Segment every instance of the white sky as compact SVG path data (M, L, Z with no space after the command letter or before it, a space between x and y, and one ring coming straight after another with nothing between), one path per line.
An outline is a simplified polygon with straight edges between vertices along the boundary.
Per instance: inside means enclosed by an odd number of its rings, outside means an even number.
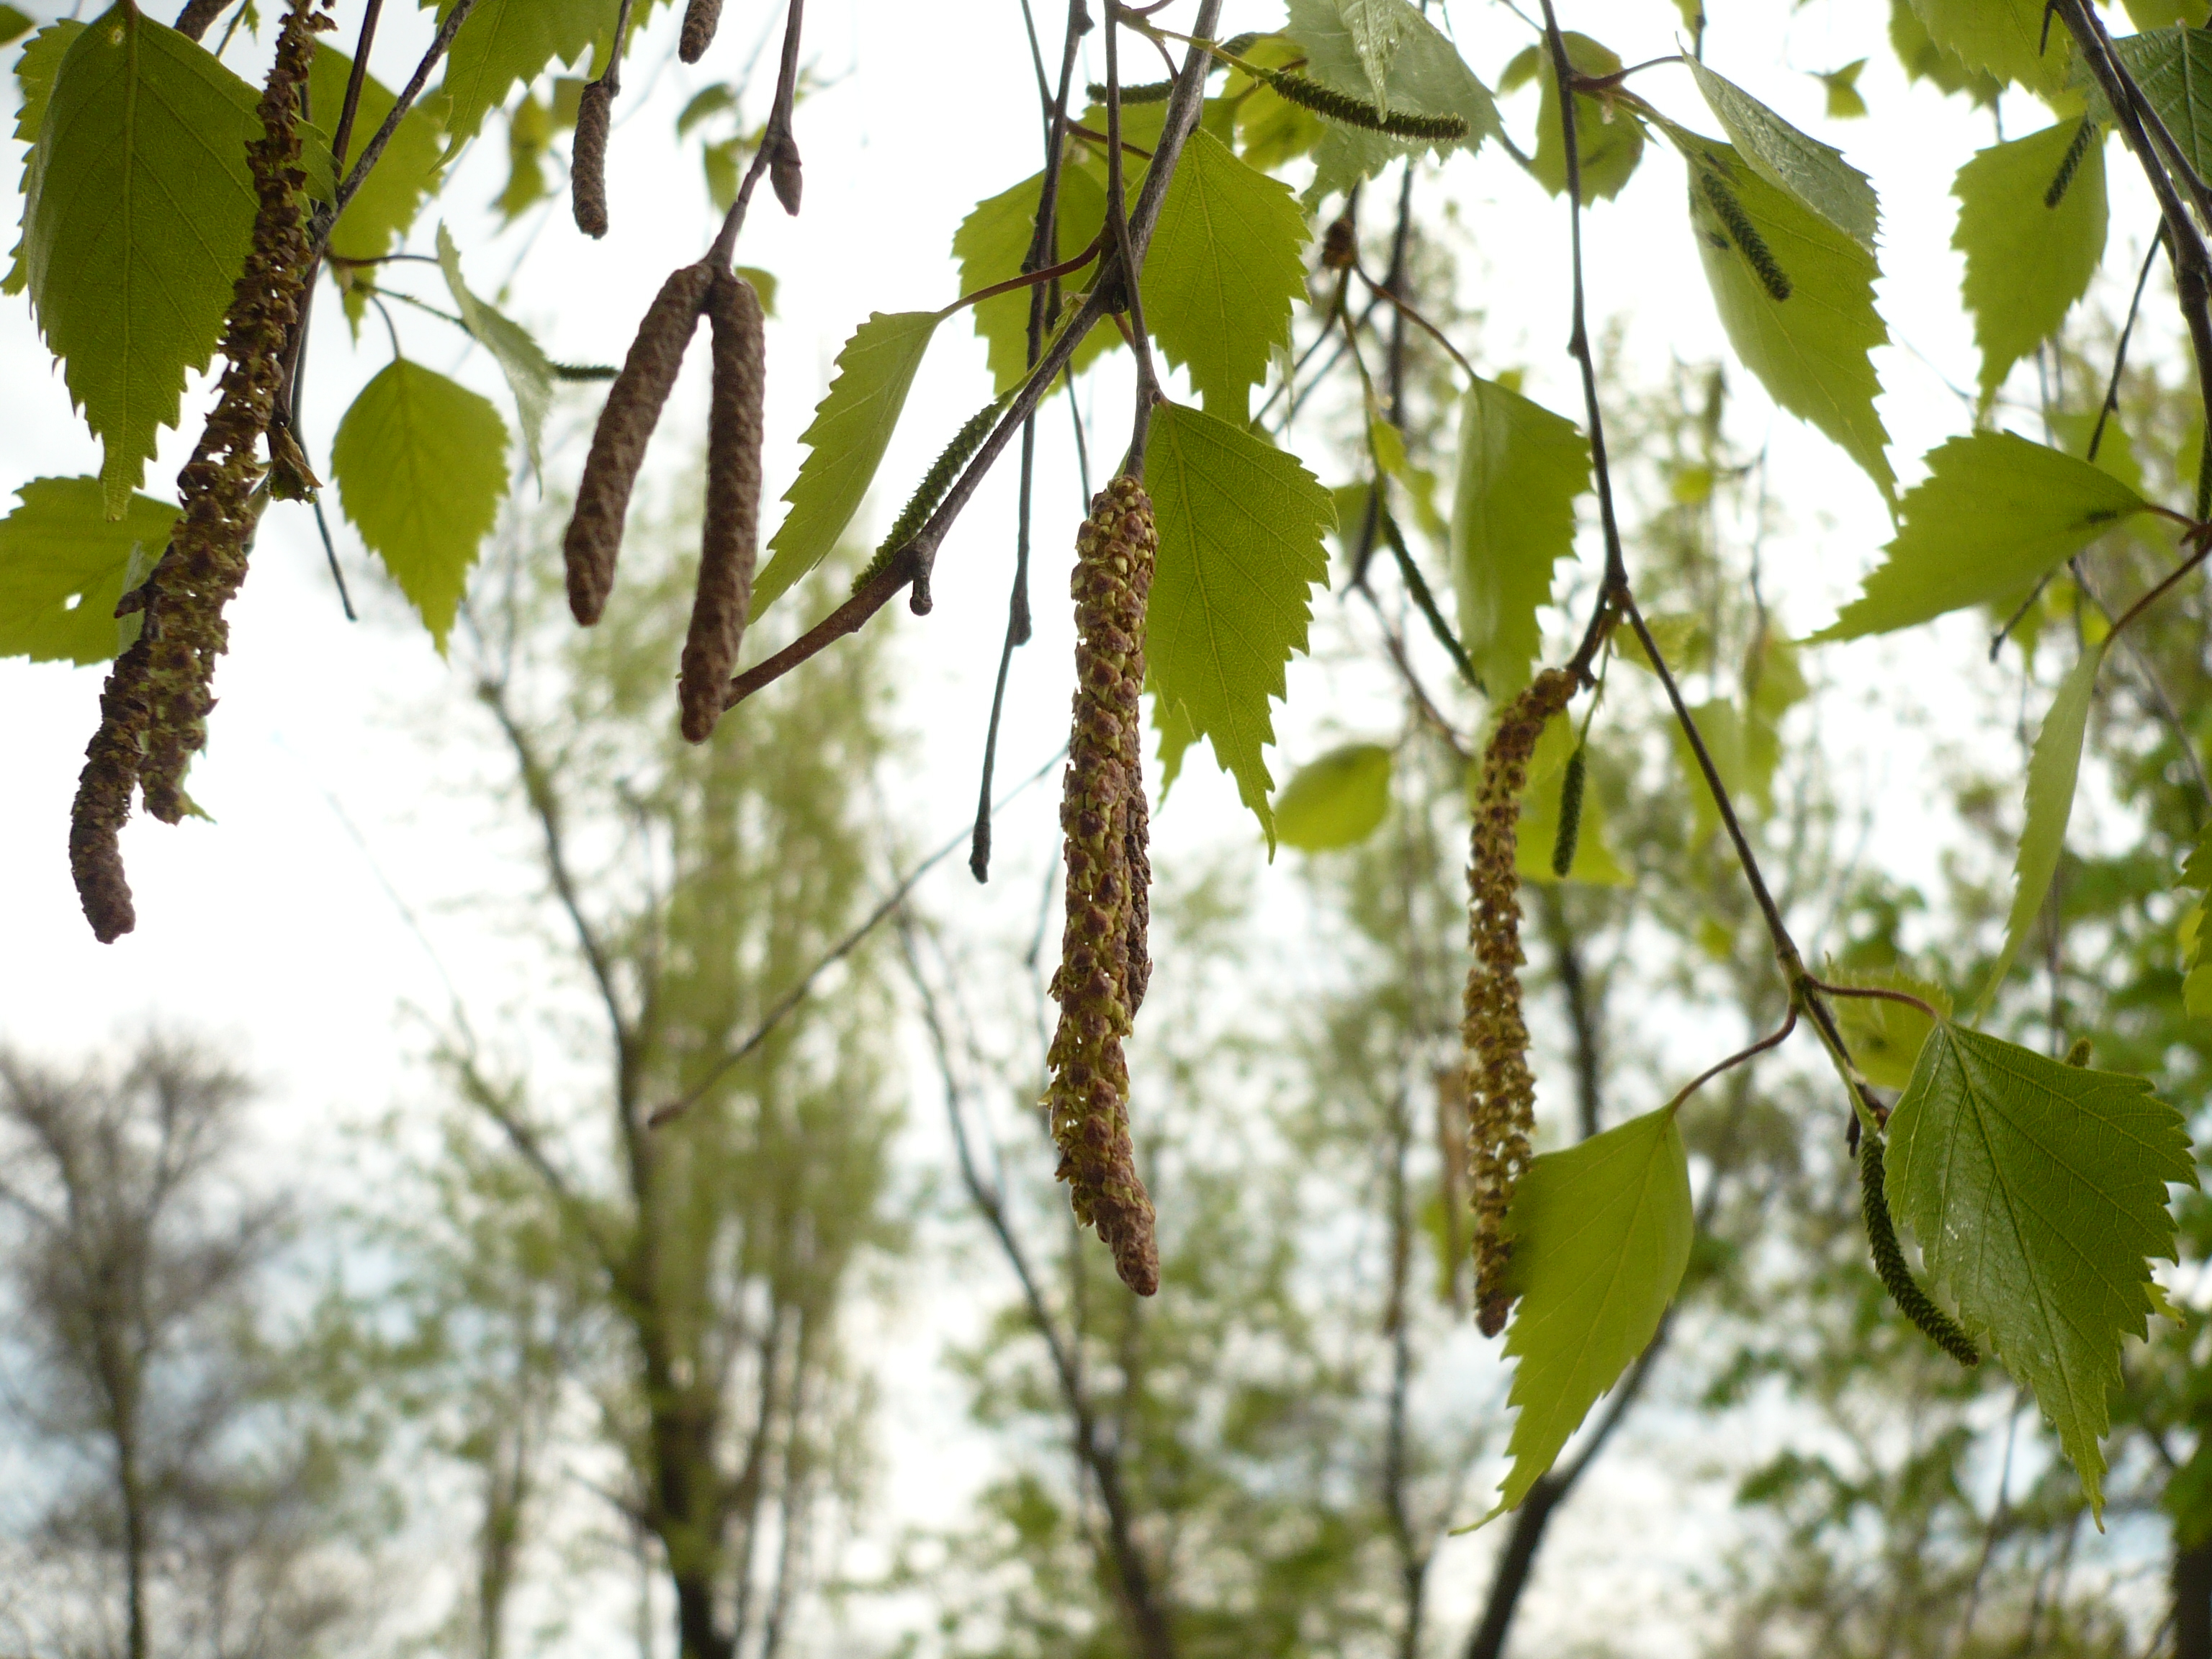
M312 1148L329 1126L423 1097L420 1025L399 1010L444 1005L438 974L392 897L416 911L446 969L479 1010L513 1006L532 969L467 901L534 882L482 836L485 757L467 696L343 524L337 535L363 621L342 620L308 514L270 514L216 684L221 702L191 790L219 823L172 829L138 819L125 836L139 930L112 947L97 945L80 916L64 858L68 811L101 671L0 662L0 1039L63 1058L146 1016L234 1037L271 1089L270 1133ZM866 313L939 306L957 292L947 246L962 215L1039 165L1031 76L1016 0L934 5L812 0L805 56L828 86L800 107L807 210L788 221L763 191L738 252L782 279L769 340L768 481L780 493L836 350ZM1951 170L1991 135L1988 115L1903 85L1881 35L1887 7L1711 0L1707 61L1844 152L1877 182L1886 220L1882 310L1903 348L1878 354L1898 470L1968 420L1934 371L1970 386L1975 365L1949 247ZM693 157L673 149L672 116L699 86L736 74L765 29L771 47L747 105L750 119L765 106L782 6L732 0L706 65L675 62L673 18L658 15L628 74L611 157L613 234L596 245L574 231L563 192L503 237L483 210L506 177L500 123L465 156L445 205L473 285L489 296L521 258L506 305L558 360L618 362L640 312L670 268L698 258L717 224ZM931 618L891 611L912 691L902 714L918 733L910 844L930 847L966 823L1011 562L1012 466L988 485L944 550ZM1473 237L1464 294L1488 319L1458 342L1484 372L1525 366L1529 394L1580 420L1565 339L1565 212L1495 151L1455 161L1421 199L1454 198ZM1593 316L1626 314L1632 374L1723 353L1682 211L1680 164L1655 143L1625 199L1588 221ZM1775 478L1794 532L1770 550L1768 589L1796 632L1818 625L1872 560L1887 530L1875 490L1840 453L1786 416L1771 421ZM1066 736L1065 558L1078 501L1062 406L1042 421L1037 643L1017 658L1000 775L1024 776ZM0 303L0 496L33 477L96 471L99 459L19 299ZM1626 1465L1566 1515L1551 1570L1603 1555L1616 1573L1679 1583L1647 1540L1680 1537L1666 1486L1649 1465ZM881 476L877 525L986 392L981 346L959 320L941 329ZM1875 645L1826 664L1866 682L1869 714L1850 760L1879 787L1925 743L1909 725L1940 693L1910 675L1885 685L1878 669L1902 659ZM1387 733L1395 717L1361 684L1294 665L1277 779L1317 747L1325 724ZM308 424L319 463L346 401L387 355L374 321L351 345L335 304L319 305ZM1161 859L1257 834L1200 751L1160 820ZM1635 62L1674 50L1678 13L1662 0L1569 0L1563 16ZM1053 818L1042 790L1000 830L1009 873L984 899L1003 916L1025 913ZM509 404L495 368L440 323L400 313L409 353ZM1504 9L1459 0L1449 11L1472 66L1489 82L1529 34ZM2153 215L2116 147L2109 283L2130 278ZM936 1380L890 1401L894 1459L911 1456L957 1396ZM1871 57L1861 86L1883 122L1828 123L1814 72ZM428 33L425 14L389 6L374 64L388 86L402 82ZM1462 1619L1492 1545L1488 1537L1449 1547L1441 1613ZM1692 125L1712 128L1682 70L1644 75L1637 89ZM1755 445L1768 424L1757 388L1736 371L1738 439ZM956 858L923 890L938 909L956 912L974 891ZM1105 433L1125 433L1127 398L1114 366L1092 397ZM1881 856L1931 858L1922 825L1888 817ZM696 351L666 430L699 425L704 391ZM204 399L148 473L149 492L168 490ZM1230 0L1222 33L1279 23L1273 0ZM567 392L554 421L574 435L597 407L596 388ZM891 1481L902 1507L929 1503L927 1459ZM1524 143L1534 112L1533 90L1504 106ZM2008 102L2014 137L2045 124L2037 107ZM574 442L548 457L556 475L574 479ZM349 45L359 0L344 0L337 41ZM1037 0L1049 52L1059 9ZM779 639L797 624L795 608L770 615ZM434 212L410 246L428 248Z

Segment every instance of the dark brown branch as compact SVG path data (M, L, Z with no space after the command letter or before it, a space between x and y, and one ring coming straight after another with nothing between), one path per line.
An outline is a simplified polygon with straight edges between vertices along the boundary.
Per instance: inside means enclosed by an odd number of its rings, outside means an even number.
M332 141L333 168L343 167L368 69L368 62L380 15L382 0L368 0L359 33L343 100Z
M444 58L453 41L476 7L478 0L457 0L397 100L337 190L336 199L315 240L314 253L319 257L333 226L379 160L400 123L421 95L432 70ZM365 60L365 51L356 61Z

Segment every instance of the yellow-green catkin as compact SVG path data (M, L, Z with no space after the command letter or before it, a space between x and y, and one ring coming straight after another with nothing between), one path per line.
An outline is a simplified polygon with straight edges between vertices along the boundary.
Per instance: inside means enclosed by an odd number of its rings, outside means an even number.
M1566 707L1577 682L1566 671L1547 670L1504 708L1486 751L1474 817L1468 872L1470 966L1462 1004L1477 1319L1485 1335L1502 1330L1513 1299L1505 1282L1510 1251L1504 1228L1515 1185L1531 1157L1534 1095L1518 973L1526 958L1521 948L1516 858L1519 817L1529 758L1547 722Z
M1077 628L1077 684L1061 812L1065 843L1065 924L1061 962L1050 987L1061 1012L1048 1055L1052 1075L1047 1104L1060 1158L1056 1175L1069 1184L1074 1214L1108 1243L1122 1280L1140 1295L1154 1294L1159 1282L1153 1206L1136 1170L1128 1113L1128 1077L1123 1046L1148 978L1146 812L1142 777L1139 699L1145 675L1145 618L1158 544L1151 502L1137 480L1124 475L1096 495L1079 535L1073 586Z

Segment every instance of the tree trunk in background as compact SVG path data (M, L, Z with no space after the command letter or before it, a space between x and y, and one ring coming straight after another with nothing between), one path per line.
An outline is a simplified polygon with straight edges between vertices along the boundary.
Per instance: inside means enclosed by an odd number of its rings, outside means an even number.
M1465 1659L1502 1659L1511 1620L1528 1581L1551 1516L1569 1489L1571 1483L1547 1474L1535 1482L1514 1515L1512 1528L1498 1561L1484 1617L1471 1637Z
M2191 1548L2176 1550L2172 1569L2174 1648L2175 1659L2212 1659L2212 1540Z

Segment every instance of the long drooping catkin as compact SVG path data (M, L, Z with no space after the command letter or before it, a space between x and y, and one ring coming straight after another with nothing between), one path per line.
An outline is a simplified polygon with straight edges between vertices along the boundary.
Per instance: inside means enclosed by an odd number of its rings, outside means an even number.
M712 733L720 715L749 612L757 555L760 495L764 360L763 315L756 292L744 279L726 270L717 274L706 305L712 329L713 382L708 433L707 489L701 562L679 680L682 732L688 740L702 743Z
M1048 1057L1053 1074L1047 1103L1075 1214L1109 1245L1122 1280L1140 1295L1152 1295L1159 1283L1153 1207L1135 1166L1127 1109L1128 1078L1122 1046L1148 977L1146 823L1140 766L1145 617L1158 543L1151 502L1137 480L1123 475L1097 495L1079 534L1073 586L1077 627L1077 685L1061 813L1065 837L1066 916L1062 957L1050 988L1061 1010Z
M1516 859L1521 798L1526 786L1528 762L1548 720L1567 706L1576 682L1565 671L1547 670L1504 708L1486 752L1474 818L1469 871L1469 942L1474 951L1464 995L1463 1017L1478 1324L1486 1335L1502 1330L1513 1298L1504 1281L1510 1249L1504 1228L1516 1185L1530 1157L1534 1091L1517 970L1526 959L1520 945Z
M228 647L224 609L242 584L258 508L259 447L276 409L310 251L301 204L299 109L315 51L314 34L332 26L303 0L294 0L283 25L258 110L263 133L248 146L248 162L258 203L246 264L234 284L221 347L226 363L216 405L178 482L181 509L168 546L137 597L145 618L140 638L116 661L100 697L101 723L88 746L70 819L70 861L82 902L97 938L109 943L136 923L118 841L136 786L153 817L175 823L189 807L182 783L192 757L204 746L216 659Z
M605 159L611 125L612 88L601 79L586 82L580 96L571 161L572 210L578 229L595 239L604 237L609 226L605 177Z
M596 623L613 583L629 501L650 437L677 376L717 269L711 261L678 268L667 278L644 317L598 422L563 544L567 582L572 613L581 625Z
M689 0L679 37L679 57L685 64L696 64L711 44L716 32L724 0Z

